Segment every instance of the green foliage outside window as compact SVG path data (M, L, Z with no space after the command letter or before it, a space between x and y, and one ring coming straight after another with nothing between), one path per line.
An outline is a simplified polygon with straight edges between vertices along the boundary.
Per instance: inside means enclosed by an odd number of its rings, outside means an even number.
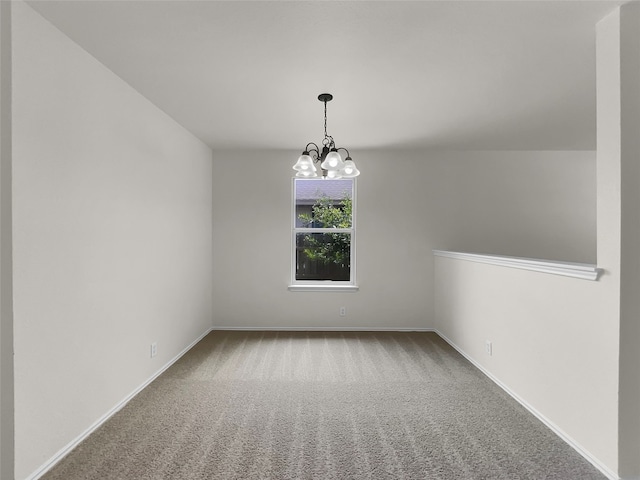
M350 249L351 235L343 233L310 233L304 235L303 240L304 254L311 260L317 260L326 264L333 263L339 265L350 265ZM321 196L312 207L312 214L306 213L298 216L304 227L319 228L336 228L347 229L352 227L352 213L353 201L346 192L342 198L336 205L332 199L325 195Z

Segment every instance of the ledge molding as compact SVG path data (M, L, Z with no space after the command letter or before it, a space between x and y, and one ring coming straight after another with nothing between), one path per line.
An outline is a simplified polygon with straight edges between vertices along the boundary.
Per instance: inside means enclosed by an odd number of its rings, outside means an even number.
M436 256L488 264L511 268L516 268L550 274L565 276L593 281L597 281L603 270L592 264L588 264L554 261L548 260L506 256L439 250L433 250L433 255Z

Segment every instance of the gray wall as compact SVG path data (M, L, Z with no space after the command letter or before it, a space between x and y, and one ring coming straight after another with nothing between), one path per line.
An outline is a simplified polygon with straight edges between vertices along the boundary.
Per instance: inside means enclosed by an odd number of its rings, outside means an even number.
M640 350L637 343L640 338L640 256L640 217L638 213L640 202L640 9L640 3L636 2L620 7L619 33L620 43L617 56L620 60L619 70L620 74L620 113L611 121L618 121L621 128L616 134L620 142L622 177L621 187L622 213L622 227L620 347L620 414L619 419L620 473L623 478L640 479L640 376L637 371L640 366Z
M585 151L523 151L519 152L451 152L425 156L427 164L434 163L437 167L436 174L442 187L438 202L440 223L437 230L438 248L452 250L589 263L596 263L596 163L595 152Z

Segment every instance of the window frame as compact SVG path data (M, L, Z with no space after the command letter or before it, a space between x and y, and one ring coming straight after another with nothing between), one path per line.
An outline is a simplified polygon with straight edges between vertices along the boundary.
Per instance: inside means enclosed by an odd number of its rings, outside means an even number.
M291 245L290 249L291 255L291 266L290 283L288 289L292 291L326 291L357 292L359 288L356 283L356 239L357 185L356 178L344 179L352 181L352 209L351 228L305 228L296 226L296 181L324 181L317 178L309 179L292 177L291 200ZM297 252L297 243L296 238L298 233L346 233L350 235L350 280L296 280Z

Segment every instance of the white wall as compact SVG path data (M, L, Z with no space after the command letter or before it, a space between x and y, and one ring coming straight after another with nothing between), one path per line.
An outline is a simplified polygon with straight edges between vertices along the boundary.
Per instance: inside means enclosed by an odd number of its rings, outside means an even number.
M467 355L569 437L612 473L617 469L617 410L618 340L616 320L611 314L610 306L617 282L605 277L596 282L446 258L436 257L435 312L437 330ZM493 351L491 357L485 353L485 340L492 341Z
M211 151L22 2L13 4L13 89L15 372L16 479L30 475L211 326L211 212ZM158 342L158 356L150 359L150 342Z
M595 244L595 160L593 152L459 152L361 151L352 153L362 172L357 181L357 278L361 290L356 293L304 293L287 291L291 269L291 178L295 172L291 168L300 153L296 151L247 152L216 152L214 158L214 324L221 327L292 328L433 328L433 261L430 249L443 248L584 261L593 260ZM347 306L347 318L338 317L341 305ZM403 173L399 175L389 175L389 164Z
M210 151L21 2L14 7L14 151L16 399L16 478L25 478L211 325L211 290L215 306L214 325L223 327L288 328L425 328L437 326L431 314L434 301L432 248L452 248L589 262L594 255L593 154L589 152L353 152L363 174L358 180L358 293L290 293L291 166L300 152L216 152L212 171ZM159 356L149 360L149 342L158 340ZM409 173L390 176L386 162ZM347 306L347 318L338 317L341 305Z
M358 293L292 292L286 290L291 278L291 207L293 164L301 152L293 151L264 152L214 152L214 325L223 327L292 328L424 328L430 326L428 315L432 288L431 277L431 258L424 253L430 241L429 233L437 202L436 182L430 178L386 175L381 163L387 154L363 152L354 157L365 173L357 179L357 282L361 289ZM395 153L393 160L396 164L418 169L422 159L420 155L409 153ZM339 306L347 306L347 317L339 317Z
M640 187L638 159L640 106L638 59L640 31L640 12L638 4L624 7L616 10L597 25L597 147L596 163L597 265L605 271L597 283L588 281L442 258L436 260L436 326L448 339L554 425L613 478L640 479L638 456L639 434L638 324L640 273L638 246L640 223L637 216ZM485 339L493 341L493 356L488 356L484 350Z
M0 2L0 478L14 478L13 417L14 400L13 367L13 333L12 274L11 185L11 42L11 2Z

